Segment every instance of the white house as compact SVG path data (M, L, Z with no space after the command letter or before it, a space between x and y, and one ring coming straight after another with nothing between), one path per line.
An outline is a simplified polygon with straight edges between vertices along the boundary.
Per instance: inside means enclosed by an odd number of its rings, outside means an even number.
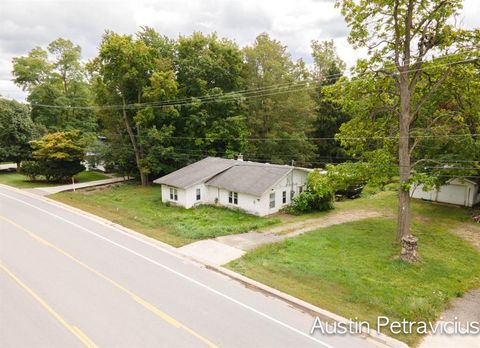
M214 204L231 208L239 209L252 214L263 216L275 213L290 203L293 197L301 192L305 187L307 176L309 169L282 165L278 165L212 157L208 157L153 181L154 183L162 185L162 201L167 202L189 208L199 204Z
M412 197L432 201L460 205L470 207L474 206L476 204L480 203L480 181L467 178L463 180L455 178L450 180L444 185L440 186L438 190L435 189L430 191L423 191L423 186L419 185L412 188L410 193Z

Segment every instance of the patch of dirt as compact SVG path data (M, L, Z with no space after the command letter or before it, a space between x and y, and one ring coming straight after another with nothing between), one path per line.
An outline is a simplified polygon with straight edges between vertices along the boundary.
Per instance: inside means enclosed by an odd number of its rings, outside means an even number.
M332 225L341 224L373 217L379 217L384 215L381 213L376 211L357 209L359 210L341 211L317 218L306 219L306 220L289 223L284 224L264 230L263 233L280 235L289 234L296 235L315 229L327 227Z
M266 229L260 232L256 231L245 233L221 236L214 239L217 241L245 251L251 250L262 245L274 243L312 231L333 225L346 223L374 217L380 217L385 215L382 213L370 210L353 210L349 211L342 211L336 212L320 217L308 219L301 221L286 223L282 225Z
M472 224L465 223L460 225L456 228L451 231L471 244L477 249L480 251L480 225L477 226Z

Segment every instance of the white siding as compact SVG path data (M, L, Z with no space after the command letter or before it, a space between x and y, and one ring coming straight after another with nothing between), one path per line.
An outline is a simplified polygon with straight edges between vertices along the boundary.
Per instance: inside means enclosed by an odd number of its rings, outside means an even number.
M433 190L425 192L422 185L420 185L411 192L412 197L422 199L439 202L460 205L470 207L480 202L480 197L478 184L473 183L469 181L462 182L458 179L454 179L447 184L443 185L437 190Z
M218 204L218 205L240 210L256 215L260 215L260 202L259 198L245 193L238 192L238 204L229 203L229 193L230 191L212 186L208 186L208 196L211 204Z
M184 189L177 188L177 190L178 200L174 200L170 199L170 188L172 187L165 185L161 185L162 189L162 202L166 203L168 202L172 204L179 205L185 207L187 202L186 198L186 194Z
M259 215L263 216L276 213L291 203L291 196L290 192L293 191L296 197L300 192L300 186L305 190L306 181L308 173L301 170L295 169L288 174L278 182L269 190L264 193L260 199L260 204L261 206ZM275 207L270 208L270 194L275 192ZM286 192L286 203L283 203L282 199L284 190Z
M299 194L301 187L305 188L307 172L295 169L288 174L275 184L260 197L238 192L238 204L229 203L229 192L228 190L202 184L195 185L185 189L178 188L178 201L174 201L170 199L170 186L162 185L162 202L168 202L188 208L190 208L198 204L215 204L244 211L256 215L263 216L275 213L292 202L290 192L294 191L295 196ZM270 193L275 192L275 207L269 208L270 200ZM198 202L196 199L196 193L197 187L201 192L201 198ZM282 199L284 190L286 193L286 203L283 203Z

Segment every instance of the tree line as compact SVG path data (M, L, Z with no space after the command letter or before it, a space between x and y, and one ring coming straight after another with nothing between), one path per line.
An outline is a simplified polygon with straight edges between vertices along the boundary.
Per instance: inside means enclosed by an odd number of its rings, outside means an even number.
M25 56L13 58L13 81L28 93L28 114L37 131L25 137L31 139L40 134L62 131L77 131L93 140L94 134L106 136L108 146L97 148L108 163L116 166L119 171L137 175L145 185L153 177L166 173L206 156L234 157L242 152L246 159L276 163L294 163L307 166L342 160L344 154L337 141L319 142L313 138L326 136L333 138L341 123L348 118L347 114L322 97L321 84L332 84L344 74L345 64L337 54L332 41L312 42L313 65L308 68L302 59L294 61L283 44L266 34L260 34L252 45L242 48L233 41L213 34L207 35L198 32L174 40L158 33L153 28L145 27L133 35L123 35L109 31L104 33L97 57L84 64L81 59L81 48L70 41L62 38L55 40L45 48L35 47ZM8 158L18 161L15 157L12 152Z

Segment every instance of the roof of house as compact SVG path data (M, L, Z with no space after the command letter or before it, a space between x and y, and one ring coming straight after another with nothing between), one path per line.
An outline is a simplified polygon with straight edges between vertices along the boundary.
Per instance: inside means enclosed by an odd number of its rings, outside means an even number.
M245 193L256 196L260 196L283 177L292 170L291 166L227 159L212 157L208 157L204 159L194 163L153 181L154 183L167 185L180 188L186 188L200 183L233 191ZM294 168L304 171L311 171L308 169L296 167Z
M467 183L469 183L473 185L480 185L480 178L478 178L473 176L471 177L463 177L465 178L459 177L455 177L447 181L447 184L456 183L458 183L457 182L462 184Z
M260 196L283 177L291 171L293 167L261 164L258 165L246 162L244 165L236 165L221 173L206 182L207 185L213 186L237 192L240 192L256 196Z
M163 184L180 188L186 188L205 181L225 170L235 165L236 162L241 162L235 160L212 157L208 157L203 159L155 180L153 182L157 184Z

